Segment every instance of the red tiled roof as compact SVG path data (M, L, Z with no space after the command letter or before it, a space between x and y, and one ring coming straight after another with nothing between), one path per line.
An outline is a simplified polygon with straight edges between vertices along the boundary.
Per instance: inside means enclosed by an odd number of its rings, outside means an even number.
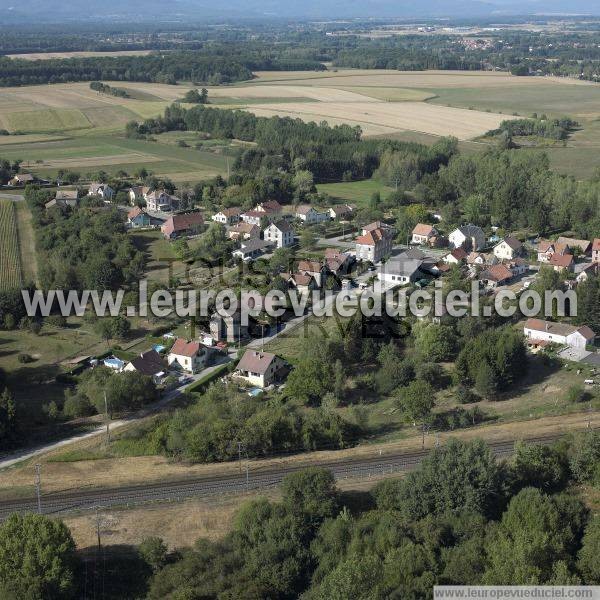
M368 230L366 234L357 238L356 243L364 245L375 245L379 243L383 240L385 235L383 229L379 228Z
M450 253L454 258L458 260L462 260L466 259L468 255L464 248L461 247L453 249Z
M551 265L565 268L570 267L573 263L574 257L570 254L566 254L562 255L555 252L552 256L548 262Z
M129 219L133 219L139 215L144 213L144 212L141 208L136 206L137 207L135 207L129 211L127 215Z
M506 266L502 264L497 264L489 267L481 276L481 278L498 282L504 281L512 278L513 274Z
M436 230L432 225L426 224L418 223L414 228L412 232L414 234L424 236L430 236Z
M322 267L321 263L319 261L301 260L298 265L298 270L301 271L313 272L317 273L321 271Z
M162 226L161 229L164 233L169 235L174 232L183 231L203 224L203 218L201 213L196 212L194 213L190 213L174 215L167 220Z
M198 342L188 341L182 338L178 338L173 345L171 349L170 353L181 356L192 357L197 355L202 347L202 345Z

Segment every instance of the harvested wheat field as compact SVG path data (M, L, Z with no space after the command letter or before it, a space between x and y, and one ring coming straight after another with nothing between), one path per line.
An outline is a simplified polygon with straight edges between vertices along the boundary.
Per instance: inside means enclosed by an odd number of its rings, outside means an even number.
M460 109L417 102L392 103L372 101L368 103L361 102L335 103L311 103L260 105L255 105L246 109L257 115L267 117L276 115L298 117L305 121L327 121L331 124L344 123L360 126L366 136L405 130L421 132L442 136L453 135L462 140L470 139L479 136L492 129L497 128L501 121L507 119L505 115Z
M35 60L48 60L53 59L76 58L99 57L135 56L142 56L150 54L151 50L130 50L128 51L84 51L62 52L37 53L15 54L6 55L10 58L15 58L32 61Z

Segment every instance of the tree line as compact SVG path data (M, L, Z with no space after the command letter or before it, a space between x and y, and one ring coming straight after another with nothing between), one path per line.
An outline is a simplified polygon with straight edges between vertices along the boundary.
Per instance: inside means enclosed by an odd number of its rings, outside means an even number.
M157 536L144 538L137 546L100 547L95 561L88 561L76 548L71 532L62 521L40 515L11 515L0 527L0 591L3 596L68 600L96 587L93 581L104 580L103 595L107 598L140 597L167 599L270 598L277 600L300 597L312 600L381 600L392 597L430 599L434 585L600 585L600 519L583 502L579 485L599 486L600 434L588 430L550 445L517 443L512 457L501 462L490 449L481 439L468 442L453 439L431 451L417 468L402 478L386 478L367 492L340 492L332 472L315 466L285 476L279 502L261 498L245 502L235 515L229 532L219 540L199 539L193 546L170 548Z

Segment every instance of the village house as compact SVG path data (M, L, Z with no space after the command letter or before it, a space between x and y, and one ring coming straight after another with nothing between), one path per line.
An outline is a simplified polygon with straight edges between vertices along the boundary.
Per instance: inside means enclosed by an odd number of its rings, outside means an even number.
M232 252L232 256L247 262L255 259L262 255L267 247L270 245L268 241L257 238L241 241L240 248L236 249Z
M170 239L174 239L178 237L196 234L202 229L204 223L202 214L198 212L192 212L194 213L189 213L173 215L162 224L161 230L165 238Z
M230 208L225 208L214 214L211 218L214 221L225 225L230 226L234 225L239 222L241 210L237 207L232 207Z
M434 226L426 224L418 223L412 231L412 238L411 242L414 244L429 245L432 239L438 236L438 231Z
M369 234L368 233L377 229L388 232L389 236L392 237L395 233L394 228L387 224L381 221L376 221L362 227L361 232L362 236Z
M322 287L327 274L327 267L319 261L313 260L299 260L297 271L302 274L311 276L315 281L317 287Z
M512 260L521 255L523 251L523 244L516 238L508 236L493 247L493 254L500 260Z
M323 222L329 220L329 214L325 212L319 212L313 207L309 205L301 205L296 208L295 214L295 218L299 219L307 224L313 224Z
M593 262L600 262L600 238L596 238L593 240L591 257Z
M222 341L230 343L235 343L248 336L248 326L242 325L241 314L239 310L229 315L222 315L217 312L213 313L210 319L209 327L212 338L218 342Z
M44 205L47 210L54 207L63 208L69 207L73 208L77 206L78 202L78 190L58 190L56 193L55 198L51 200Z
M206 367L209 349L199 342L186 340L182 338L178 338L173 345L167 357L168 363L170 367L178 370L182 370L189 373L196 373Z
M252 239L260 237L260 227L256 225L250 223L244 222L240 222L228 229L228 235L229 239L235 240L246 239Z
M282 207L280 203L274 200L270 201L266 201L258 204L255 208L256 211L271 215L276 218L280 215L282 211Z
M562 244L568 246L572 251L577 249L581 255L589 255L591 251L592 245L589 240L585 240L567 237L561 236L557 240L557 244Z
M486 244L486 240L484 231L480 227L470 224L459 227L449 234L449 243L452 248L463 248L466 250L478 251L483 249Z
M152 218L141 208L136 206L129 211L127 215L127 222L129 227L134 229L139 228L150 227L153 223Z
M345 204L341 204L329 208L329 215L332 220L346 220L350 218L354 212L354 208L352 206Z
M105 201L110 202L115 195L115 191L106 183L101 183L95 182L91 183L88 189L88 195L98 197Z
M251 210L241 213L240 217L243 222L247 223L252 225L261 226L262 219L265 218L270 221L274 220L269 218L264 212L255 210Z
M261 352L247 349L237 366L237 376L243 379L253 386L264 388L280 380L287 369L285 361L274 354L266 352Z
M517 277L526 274L530 269L530 265L527 260L520 257L518 257L511 261L504 261L504 264L510 269L513 274L513 277Z
M574 262L574 258L572 254L567 254L561 255L555 252L546 263L556 271L559 272L563 272L565 271L570 272L573 270Z
M577 283L583 283L587 281L592 277L596 277L596 276L600 275L600 263L594 262L587 266L577 275L576 279Z
M144 194L145 194L151 191L149 187L145 186L141 186L132 186L128 191L129 200L132 205L142 202L144 199Z
M421 259L408 257L405 252L391 258L379 267L377 275L378 280L387 286L407 285L413 283L422 278L425 274L420 270L423 262Z
M171 212L177 203L177 198L169 194L163 190L154 190L143 194L143 198L146 203L146 209L150 211L159 212Z
M551 258L554 254L558 254L559 256L571 254L571 250L567 244L560 243L547 240L540 240L538 244L537 253L537 258L539 262L549 262Z
M277 248L281 248L289 246L294 243L294 232L290 225L285 221L283 220L276 223L271 223L263 232L264 240L269 242L275 244Z
M552 343L560 345L565 345L574 348L585 349L586 346L593 344L595 337L595 333L587 326L582 326L578 327L562 323L557 323L534 318L530 318L525 322L523 331L528 343L533 346L548 343Z
M393 235L390 229L377 228L371 229L363 228L363 234L356 239L356 256L357 260L363 260L378 263L381 259L390 255L392 250Z
M504 264L491 265L479 275L479 279L487 288L495 288L499 286L506 285L512 280L514 276L512 271Z
M466 263L471 266L483 266L487 264L491 264L485 254L478 252L470 252L466 258ZM498 262L497 261L494 256L494 262Z
M325 250L325 263L328 269L337 276L347 274L350 270L354 257L348 253L342 252L338 249L334 248L329 248Z
M27 184L33 183L38 180L31 174L27 173L18 173L12 178L8 181L8 185L12 187L23 186Z
M460 264L464 263L468 255L466 251L461 247L457 247L450 252L443 256L442 260L449 265L454 264Z
M160 383L167 375L168 368L166 363L159 353L153 349L142 353L137 357L132 360L122 369L127 372L132 371L151 377L156 384Z
M299 273L293 273L281 273L280 275L287 283L289 287L296 290L301 293L306 293L318 288L319 287L316 282L314 277L309 274Z

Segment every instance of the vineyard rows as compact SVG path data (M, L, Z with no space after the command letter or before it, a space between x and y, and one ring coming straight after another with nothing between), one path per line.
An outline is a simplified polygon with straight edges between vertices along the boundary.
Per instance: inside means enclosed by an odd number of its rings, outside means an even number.
M0 200L0 290L4 290L21 287L23 282L22 275L22 271L19 247L15 205L12 201L4 200Z

